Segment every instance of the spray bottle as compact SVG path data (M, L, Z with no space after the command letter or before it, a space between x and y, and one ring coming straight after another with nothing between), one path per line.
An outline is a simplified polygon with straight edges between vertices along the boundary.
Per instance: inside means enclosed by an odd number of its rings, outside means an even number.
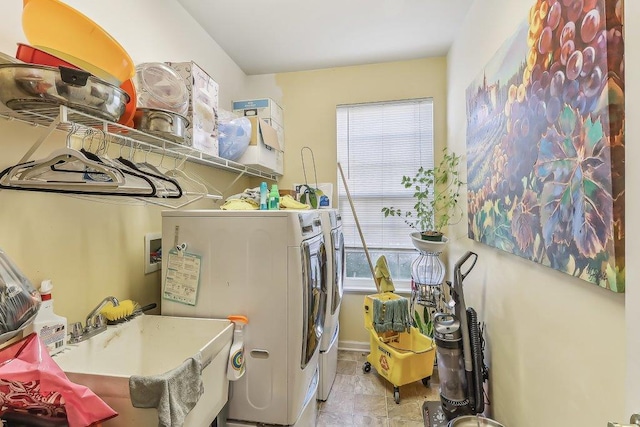
M248 322L248 318L241 315L233 315L228 317L229 320L234 323L234 328L233 341L230 350L227 372L227 378L231 381L235 381L242 377L245 371L244 342L243 343L244 332L243 328Z
M53 311L53 300L51 297L51 293L53 286L50 280L43 280L39 290L41 295L42 303L36 316L31 325L25 328L25 334L36 332L46 347L50 355L54 355L63 350L66 346L66 338L68 325L65 317L56 315Z

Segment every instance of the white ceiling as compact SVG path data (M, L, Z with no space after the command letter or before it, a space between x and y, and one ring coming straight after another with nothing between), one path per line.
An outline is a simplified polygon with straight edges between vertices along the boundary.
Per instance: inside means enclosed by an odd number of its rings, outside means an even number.
M445 55L473 0L206 0L178 0L247 75L252 75L296 71L406 60Z

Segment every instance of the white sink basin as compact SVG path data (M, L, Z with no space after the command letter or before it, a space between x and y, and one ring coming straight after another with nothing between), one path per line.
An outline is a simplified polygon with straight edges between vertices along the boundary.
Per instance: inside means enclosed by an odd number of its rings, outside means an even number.
M141 315L128 322L110 327L106 331L80 343L71 345L64 351L54 356L54 360L73 382L87 386L118 413L117 417L104 423L104 427L158 426L157 410L134 408L131 403L129 389L129 378L133 375L150 376L164 373L178 367L188 358L201 353L204 393L185 420L185 427L209 426L228 399L228 381L226 377L226 369L233 332L233 324L227 320L207 319L146 315Z

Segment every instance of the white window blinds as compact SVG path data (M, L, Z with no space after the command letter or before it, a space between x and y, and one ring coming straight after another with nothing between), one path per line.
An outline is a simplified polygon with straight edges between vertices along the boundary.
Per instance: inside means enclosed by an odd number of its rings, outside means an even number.
M383 218L382 207L394 207L411 210L414 204L413 189L406 189L401 185L402 175L413 176L420 166L430 168L434 166L433 149L433 99L420 99L403 101L337 106L337 135L338 159L343 169L367 246L372 249L394 249L413 248L409 235L412 230L402 219L395 217ZM360 239L342 181L338 179L339 208L342 216L346 248L363 248Z

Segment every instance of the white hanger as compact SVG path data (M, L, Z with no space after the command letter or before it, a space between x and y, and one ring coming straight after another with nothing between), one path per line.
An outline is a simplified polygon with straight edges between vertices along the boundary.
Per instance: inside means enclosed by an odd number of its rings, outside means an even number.
M0 183L10 186L47 187L51 186L60 187L68 186L86 188L87 186L113 189L125 184L125 178L120 170L89 159L77 150L65 147L54 151L46 158L39 160L35 160L16 165L0 179ZM79 163L87 174L103 174L107 180L99 180L70 179L71 175L64 175L73 172L82 173L83 169L76 169L67 171L61 170L52 170L51 166L56 165L72 164Z

